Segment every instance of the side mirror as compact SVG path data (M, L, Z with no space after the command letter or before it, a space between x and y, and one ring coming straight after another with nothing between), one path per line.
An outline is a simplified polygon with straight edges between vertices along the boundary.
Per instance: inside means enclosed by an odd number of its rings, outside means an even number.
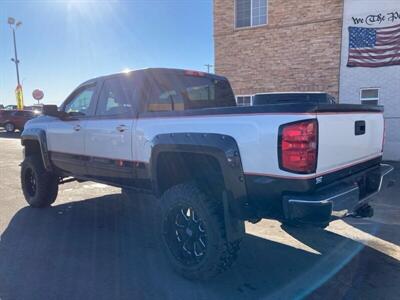
M60 117L61 114L60 113L58 110L58 109L57 105L43 105L42 112L43 115L56 117Z

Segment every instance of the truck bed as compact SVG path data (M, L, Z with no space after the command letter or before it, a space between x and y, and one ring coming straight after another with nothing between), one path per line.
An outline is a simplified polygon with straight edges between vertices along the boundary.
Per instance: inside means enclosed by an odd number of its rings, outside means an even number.
M167 130L174 132L209 132L230 135L236 140L240 149L245 173L261 175L306 179L317 175L331 172L381 156L384 126L383 114L383 107L379 106L344 104L279 104L275 105L237 107L226 107L176 111L143 113L139 114L139 124L145 124L145 128L150 126L153 130L146 129L149 141L154 137L150 132L154 131L154 133ZM279 133L278 128L283 124L309 119L318 119L318 159L316 173L307 175L295 174L281 170L277 164L277 152ZM364 124L365 132L355 136L356 123ZM144 155L143 160L149 159ZM251 143L245 142L252 139ZM156 119L160 119L159 123Z

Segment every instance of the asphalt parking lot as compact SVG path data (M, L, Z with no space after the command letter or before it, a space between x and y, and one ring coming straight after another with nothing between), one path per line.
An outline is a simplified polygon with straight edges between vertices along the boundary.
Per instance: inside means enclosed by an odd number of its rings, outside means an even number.
M34 209L27 206L20 191L19 170L22 154L18 134L10 135L0 132L0 299L223 299L289 299L306 297L313 299L400 299L400 163L395 171L385 179L383 191L374 203L375 215L372 219L349 219L334 221L326 230L291 228L282 228L279 222L268 220L255 224L246 224L247 234L243 242L238 261L230 271L209 282L189 282L172 272L161 253L155 230L155 222L157 218L156 200L152 197L139 194L133 199L126 199L120 195L119 189L95 183L69 183L61 186L58 199L50 209Z

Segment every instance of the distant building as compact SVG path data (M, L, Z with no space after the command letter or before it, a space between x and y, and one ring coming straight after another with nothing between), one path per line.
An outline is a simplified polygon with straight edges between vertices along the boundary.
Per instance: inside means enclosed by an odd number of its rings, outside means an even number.
M400 160L400 0L253 0L214 0L214 10L215 69L218 74L227 76L230 80L240 105L252 105L252 95L257 93L307 91L320 91L330 93L342 103L363 103L385 105L386 132L385 159ZM392 40L383 38L382 42L392 43L393 52L383 52L381 48L375 49L376 56L361 48L378 48L381 31L375 29L394 25ZM359 60L357 53L369 57Z

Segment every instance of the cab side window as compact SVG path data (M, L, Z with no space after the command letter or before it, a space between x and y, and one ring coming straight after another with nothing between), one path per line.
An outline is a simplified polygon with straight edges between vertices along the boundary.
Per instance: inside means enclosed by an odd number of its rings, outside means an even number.
M93 85L94 86L90 86L80 89L82 90L78 90L76 94L72 96L72 98L65 106L64 111L72 115L81 116L87 116L89 113L89 109L93 100L93 96L95 91L95 86Z
M105 79L100 95L96 111L96 116L128 116L133 113L132 100L131 102L133 89L129 89L120 78L116 77L115 78Z

